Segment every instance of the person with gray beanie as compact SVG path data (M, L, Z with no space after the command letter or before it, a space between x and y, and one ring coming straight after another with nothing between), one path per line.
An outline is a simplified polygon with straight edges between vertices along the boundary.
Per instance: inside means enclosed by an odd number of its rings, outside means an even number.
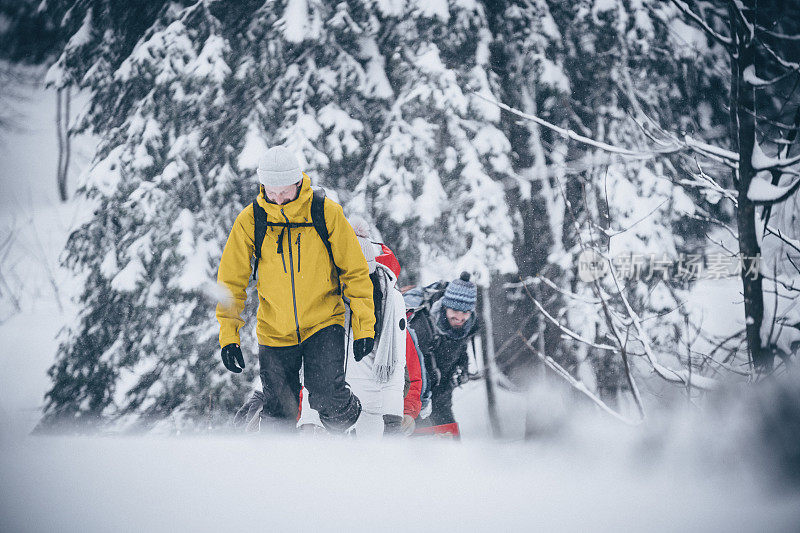
M480 322L475 312L477 297L477 286L470 281L470 274L464 271L460 277L448 283L441 281L428 286L410 290L404 294L407 309L411 314L409 326L415 333L424 356L425 368L431 384L431 413L427 420L429 424L435 426L455 423L452 407L452 391L469 380L467 346L469 342L480 329Z

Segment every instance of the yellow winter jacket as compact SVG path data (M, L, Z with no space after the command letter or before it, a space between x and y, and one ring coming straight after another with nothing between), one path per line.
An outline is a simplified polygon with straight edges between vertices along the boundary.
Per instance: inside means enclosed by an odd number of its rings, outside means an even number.
M334 324L344 325L345 308L326 246L313 226L287 229L269 226L263 242L257 276L257 289L259 300L257 315L257 336L260 344L275 347L297 345L321 329ZM354 339L374 336L374 317L373 290L367 264L354 231L345 217L341 206L327 198L323 206L334 261L339 268L343 293L349 299L354 318L352 325ZM218 271L218 283L230 293L230 299L217 304L216 316L220 324L220 347L240 342L239 330L244 324L241 314L245 305L247 287L251 273L251 258L254 254L254 215L252 205L247 205L237 217L224 249ZM311 203L313 195L309 177L304 174L298 198L284 205L267 203L263 189L256 200L266 212L268 222L311 222ZM283 242L283 253L278 253L278 238Z

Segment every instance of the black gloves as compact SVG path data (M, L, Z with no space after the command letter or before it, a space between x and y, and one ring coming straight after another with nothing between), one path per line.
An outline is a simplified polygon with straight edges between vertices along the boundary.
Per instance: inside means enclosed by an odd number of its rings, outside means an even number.
M451 384L454 388L462 385L468 382L470 378L467 368L460 366L455 367L455 372L451 378Z
M358 362L370 353L371 353L374 347L374 339L371 337L365 337L367 338L356 339L353 344L354 360Z
M236 373L241 373L245 366L242 352L238 344L233 343L227 345L222 349L221 354L222 361L225 367L230 371Z

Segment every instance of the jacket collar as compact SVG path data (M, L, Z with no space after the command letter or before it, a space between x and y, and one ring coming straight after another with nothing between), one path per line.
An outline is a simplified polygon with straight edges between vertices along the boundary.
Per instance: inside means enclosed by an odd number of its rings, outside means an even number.
M257 200L259 204L266 212L269 219L283 221L284 217L281 211L291 220L296 221L301 221L309 217L311 201L313 197L313 190L312 190L309 176L302 172L303 176L299 194L297 198L283 205L278 205L267 201L263 187L260 187L260 191Z

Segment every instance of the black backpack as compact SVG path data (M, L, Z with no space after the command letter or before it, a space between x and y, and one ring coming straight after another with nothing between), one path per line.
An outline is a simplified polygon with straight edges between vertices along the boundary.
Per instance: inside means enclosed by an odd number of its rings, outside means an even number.
M431 308L435 302L442 298L450 282L444 281L438 281L421 288L422 294L422 300L420 304L414 307L407 307L407 312L410 312L412 316L421 311L429 313Z
M252 204L253 208L255 225L254 237L255 247L255 260L253 270L253 279L256 279L257 271L261 255L261 250L266 233L268 227L296 228L313 226L325 245L331 262L338 275L339 269L335 262L333 256L324 214L324 206L326 195L324 189L313 189L313 195L311 205L311 214L312 222L297 223L293 222L272 222L268 220L266 211L254 200ZM282 247L283 240L282 235L278 245Z

